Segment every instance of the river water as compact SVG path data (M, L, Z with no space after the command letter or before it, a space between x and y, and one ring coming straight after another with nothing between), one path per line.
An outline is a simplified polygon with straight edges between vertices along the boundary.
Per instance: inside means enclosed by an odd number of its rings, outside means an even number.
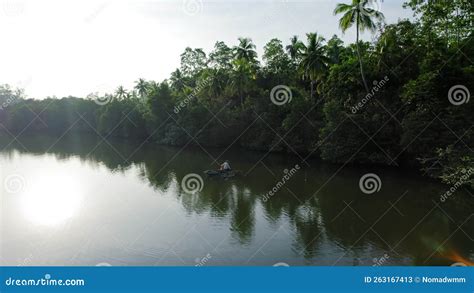
M439 198L450 188L412 172L393 168L344 166L328 164L315 160L303 161L298 157L230 149L175 148L120 140L108 141L93 137L73 136L65 138L39 137L29 136L17 140L3 139L0 148L0 173L2 178L1 213L0 265L110 265L114 266L149 265L209 266L222 265L367 265L449 265L474 259L474 224L472 197L462 188L442 202ZM240 171L240 175L228 179L207 177L202 171L214 168L226 158L234 169ZM361 177L367 174L375 180L360 187Z

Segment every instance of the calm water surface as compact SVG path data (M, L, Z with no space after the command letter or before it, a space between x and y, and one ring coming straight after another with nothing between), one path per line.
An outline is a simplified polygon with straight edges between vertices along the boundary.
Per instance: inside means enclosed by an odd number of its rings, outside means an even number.
M183 149L121 141L105 141L88 137L48 138L28 137L13 141L3 138L0 150L0 173L2 178L1 213L0 265L86 265L109 264L115 266L138 265L273 265L279 263L293 265L445 265L474 259L474 223L472 197L462 189L443 203L438 197L450 188L414 174L394 169L370 167L344 167L308 160L309 167L297 157L268 155L260 162L265 153L234 150L189 148ZM233 167L247 175L229 180L206 178L202 172L216 167L215 158L230 160ZM375 173L380 177L382 184L380 191L370 195L364 194L359 187L359 180L365 173ZM203 176L202 190L193 194L186 193L180 183L190 172ZM296 163L301 167L272 197L265 196Z

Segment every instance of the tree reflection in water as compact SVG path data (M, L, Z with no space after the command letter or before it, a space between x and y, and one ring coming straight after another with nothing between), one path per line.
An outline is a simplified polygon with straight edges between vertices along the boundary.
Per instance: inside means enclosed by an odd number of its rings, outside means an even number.
M125 173L133 166L138 168L141 180L161 193L172 193L187 214L207 215L212 219L227 221L231 237L240 246L250 245L258 236L262 224L274 231L281 229L293 240L292 249L295 255L300 255L311 264L329 265L336 264L339 259L352 259L352 264L372 265L374 259L383 255L376 255L368 259L366 251L374 248L390 256L389 264L413 264L417 265L448 264L454 260L471 258L473 253L474 219L470 218L473 203L461 190L455 200L447 201L440 207L436 207L434 201L445 191L446 187L400 170L392 169L378 169L383 181L383 189L375 195L363 194L358 187L358 181L361 175L374 169L365 167L347 167L336 173L339 167L314 161L293 176L276 194L267 200L261 199L281 179L284 170L298 163L297 158L280 155L270 155L260 164L254 165L265 154L231 149L222 155L220 149L209 149L207 153L198 148L181 149L127 141L104 141L97 137L71 136L59 141L51 147L52 138L30 136L21 138L21 142L4 143L2 155L13 156L16 152L40 155L47 153L53 155L59 160L67 160L73 156L94 169L101 164L111 171ZM235 169L251 172L246 176L225 180L218 178L204 178L203 191L189 195L183 191L180 183L188 173L197 173L204 177L203 170L217 168L216 157L229 159Z

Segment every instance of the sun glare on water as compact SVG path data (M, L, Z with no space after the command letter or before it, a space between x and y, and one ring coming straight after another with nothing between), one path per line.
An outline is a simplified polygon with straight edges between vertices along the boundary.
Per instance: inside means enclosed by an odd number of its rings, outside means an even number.
M81 204L82 196L79 185L69 177L61 176L50 176L46 177L41 177L28 184L28 187L23 195L21 204L25 217L34 224L51 226L60 224L66 220L74 216L79 209Z

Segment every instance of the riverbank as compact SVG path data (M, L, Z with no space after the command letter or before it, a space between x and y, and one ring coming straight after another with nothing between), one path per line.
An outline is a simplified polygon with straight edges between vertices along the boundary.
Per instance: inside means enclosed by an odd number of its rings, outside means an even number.
M5 234L2 263L6 265L92 265L107 263L116 266L139 265L196 265L209 254L207 265L271 265L282 262L292 265L365 265L449 265L460 259L453 256L472 259L474 252L471 243L473 202L462 188L443 202L439 198L448 190L447 186L407 172L391 168L341 166L312 160L297 170L298 157L270 154L259 163L262 153L235 149L202 149L198 147L175 148L116 139L105 141L96 136L56 137L37 136L21 137L0 152L4 191L0 195L2 202L2 230ZM229 180L206 178L202 170L213 167L213 161L220 156L230 160L233 167L243 171L243 176ZM380 181L371 194L359 183L364 174L376 174ZM24 243L48 243L31 253L30 247L15 241L21 237ZM195 185L185 184L192 174ZM443 250L435 249L443 244Z
M207 154L211 162L198 167L204 170L209 169L217 169L222 160L238 161L241 153L245 153L248 164L254 166L264 162L270 166L276 163L285 165L291 169L296 163L303 168L310 166L324 165L326 169L336 173L346 169L363 174L374 172L374 170L382 174L391 174L390 176L396 177L401 174L429 182L438 183L443 182L438 178L432 178L410 166L389 166L378 164L337 163L327 162L315 156L304 157L296 154L274 151L254 150L239 146L223 147L205 147L192 144L178 146L162 144L151 141L145 141L139 138L128 138L112 136L106 139L102 136L86 132L74 132L63 135L42 134L26 132L14 139L10 135L0 132L0 149L4 151L13 150L42 154L55 150L64 156L73 150L79 149L100 150L99 155L109 152L108 157L114 157L114 161L123 166L130 165L126 158L141 157L140 151L145 150L148 155L160 150L171 153L183 150ZM451 184L444 183L446 192L450 192L451 188L460 189L466 189L470 192L469 186L457 183ZM80 156L85 159L93 153L85 153ZM471 177L463 175L464 182L468 181ZM24 149L23 145L29 145L28 149ZM252 170L242 170L246 173ZM115 147L110 147L111 143Z

